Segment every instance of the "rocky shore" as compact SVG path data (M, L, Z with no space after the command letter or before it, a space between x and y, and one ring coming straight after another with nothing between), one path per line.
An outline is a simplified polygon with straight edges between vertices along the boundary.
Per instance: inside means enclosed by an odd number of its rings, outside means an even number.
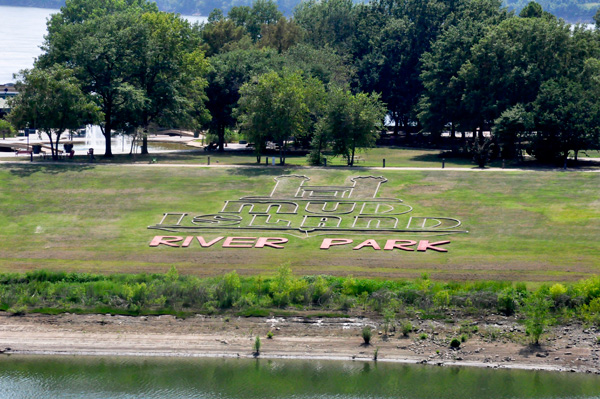
M515 368L594 373L600 374L600 331L593 327L589 328L576 324L554 327L544 335L539 345L530 345L523 326L512 318L496 315L463 319L459 321L410 320L412 328L407 337L393 326L386 335L382 328L382 320L360 317L340 318L301 316L278 317L196 316L182 319L167 315L161 316L76 315L72 314L50 315L32 314L16 316L0 312L0 350L5 356L11 354L176 356L215 357L255 357L252 348L257 335L261 337L262 347L259 356L269 358L332 359L362 361L379 361L428 364L439 366L453 365L498 368ZM373 336L369 345L364 344L361 331L366 325L372 328ZM461 342L459 348L452 348L450 343L453 337ZM267 338L269 330L274 337Z

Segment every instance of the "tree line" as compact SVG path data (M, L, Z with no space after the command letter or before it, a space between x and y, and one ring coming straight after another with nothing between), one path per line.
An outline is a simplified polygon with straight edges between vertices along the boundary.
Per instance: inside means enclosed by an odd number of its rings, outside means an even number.
M42 100L30 93L45 79L78 86L82 97L59 96L79 105L78 112L47 112L48 119L73 118L69 122L53 120L46 127L57 130L86 122L99 122L107 139L106 156L111 156L110 137L115 130L138 133L144 138L154 125L209 129L222 151L228 133L236 129L255 145L258 162L267 142L278 143L282 164L289 146L308 149L312 163L319 164L324 150L345 157L351 165L357 149L375 145L385 114L393 123L393 135L407 142L418 139L436 147L448 147L476 156L481 164L492 155L517 160L526 152L543 162L564 162L569 154L600 147L599 121L600 30L566 24L531 1L517 16L496 0L375 0L359 5L350 0L309 0L298 4L292 17L285 17L272 0L257 0L250 6L234 6L225 14L221 9L212 10L206 24L192 25L176 15L158 11L156 4L145 0L109 1L70 0L49 22L42 54L31 71L24 71L11 118L20 127L33 121L42 129Z

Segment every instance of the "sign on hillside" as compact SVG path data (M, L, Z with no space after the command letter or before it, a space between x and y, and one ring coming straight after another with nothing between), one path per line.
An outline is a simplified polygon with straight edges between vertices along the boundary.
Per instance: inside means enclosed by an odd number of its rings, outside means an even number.
M428 234L468 233L460 228L461 222L457 219L449 217L412 215L412 207L395 198L379 198L378 191L387 180L381 176L358 176L350 178L350 184L335 186L320 186L310 185L308 176L292 175L276 176L273 189L268 196L252 196L226 201L219 212L211 214L191 215L187 212L169 212L164 214L160 223L147 228L179 233L236 232L262 232L290 234L299 237L345 233L359 233ZM223 247L265 247L280 248L289 239L274 237L227 237L223 242ZM442 252L447 250L438 247L428 241L388 240L383 249L422 250L430 249ZM163 245L185 247L190 245L195 237L165 236L156 236L149 246ZM337 238L324 240L320 249L327 249L332 246L351 244L352 240ZM368 240L359 248L370 247L380 249L375 240ZM202 237L196 237L202 247L211 245L222 240L206 242Z

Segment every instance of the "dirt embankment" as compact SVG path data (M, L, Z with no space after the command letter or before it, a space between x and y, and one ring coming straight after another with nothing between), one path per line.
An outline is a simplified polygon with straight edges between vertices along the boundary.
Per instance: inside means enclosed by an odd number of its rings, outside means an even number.
M439 365L464 365L499 368L520 368L586 372L600 374L600 346L598 342L599 330L575 325L556 327L546 334L540 347L527 345L523 327L512 319L500 316L468 319L458 323L423 320L413 320L414 331L406 338L399 331L391 332L387 338L381 330L381 321L365 318L323 318L285 317L249 318L230 316L197 316L185 319L178 319L172 316L153 316L131 317L127 316L62 314L56 316L35 314L23 316L14 316L0 312L0 352L26 354L64 354L160 356L251 357L253 344L257 335L262 339L261 357L280 358L321 358L372 361L377 348L378 360ZM360 332L366 324L374 328L371 345L364 345ZM449 343L451 337L464 337L459 349L451 349ZM273 331L273 339L267 339L267 331Z

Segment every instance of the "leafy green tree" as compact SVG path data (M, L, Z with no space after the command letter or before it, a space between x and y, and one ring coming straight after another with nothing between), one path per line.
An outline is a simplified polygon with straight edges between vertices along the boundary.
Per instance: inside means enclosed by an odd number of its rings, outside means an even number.
M411 0L400 2L392 0L376 0L367 5L358 8L358 22L352 51L356 60L358 88L362 91L380 93L382 101L386 102L389 114L396 124L395 131L398 131L400 126L407 128L418 122L416 105L423 91L423 86L419 76L421 72L421 58L424 53L428 52L438 36L447 18L457 7L458 1L422 0Z
M357 150L374 146L380 130L385 113L385 108L377 94L358 93L354 96L348 89L333 88L329 93L325 115L320 124L318 131L330 140L334 155L341 155L346 159L349 166L353 166Z
M243 26L237 26L232 20L219 20L205 25L202 31L202 37L204 44L205 51L207 56L212 56L216 54L229 51L245 38L250 38L246 30Z
M255 144L269 140L276 142L280 149L280 164L285 165L286 150L290 141L306 133L309 122L310 112L307 93L311 91L310 87L322 83L313 78L305 78L300 72L294 72L284 69L281 73L271 72L261 75L254 81L245 84L240 90L240 95L238 112L240 125L246 135L248 135Z
M540 18L542 17L544 12L541 5L535 1L531 1L519 12L519 16L523 18Z
M139 51L135 51L145 43L144 26L138 22L142 13L133 11L118 13L87 19L82 22L53 26L54 21L63 21L56 18L51 19L49 23L49 32L44 45L45 53L39 57L36 67L45 68L58 64L73 68L77 78L84 84L83 91L95 94L95 98L103 113L103 120L100 126L105 139L105 157L112 157L111 138L113 130L135 127L139 121L139 114L143 110L146 99L143 89L135 85L136 66L138 62Z
M524 305L522 310L524 318L524 323L526 327L526 331L530 337L531 340L534 345L539 345L539 341L542 335L551 321L550 311L551 303L552 302L537 293L532 295L524 301Z
M245 28L254 42L260 41L261 35L261 30L263 25L276 24L283 15L279 10L276 2L269 0L255 0L251 7L246 6L232 7L228 14L228 18L234 22L237 26L241 26Z
M0 131L2 134L3 141L5 139L6 135L12 136L16 131L12 124L8 121L4 119L0 119Z
M519 103L507 109L495 120L492 132L501 149L501 155L503 159L511 159L516 158L520 160L522 159L523 142L530 136L533 128L533 115L529 112L527 112L524 105Z
M600 103L597 96L599 92L590 90L581 83L564 78L545 82L541 88L538 96L533 104L534 121L536 128L536 134L532 138L532 153L538 159L544 161L557 161L565 163L571 150L577 158L577 152L586 149L598 148L599 139L600 109Z
M60 137L67 129L75 129L85 123L91 123L99 119L100 113L98 108L90 98L83 93L80 82L73 76L73 72L63 67L58 66L45 70L35 68L31 70L24 70L16 86L19 94L10 100L11 106L10 121L15 125L21 127L33 127L45 133L49 138L53 160L57 159Z
M549 20L541 18L508 18L493 28L471 49L472 57L463 64L458 74L463 90L462 100L468 116L472 121L472 129L481 128L495 120L507 109L519 103L526 104L533 102L536 98L540 87L544 81L567 74L569 67L584 60L573 59L570 49L572 44L570 27L561 20Z
M357 22L356 7L352 0L308 0L299 3L294 12L294 19L303 29L306 33L304 37L305 42L315 47L320 48L326 47L334 50L341 54L347 53L352 46Z
M142 0L110 1L95 1L68 0L61 13L54 15L48 23L48 34L43 47L45 51L35 65L41 69L57 64L63 65L74 70L76 76L83 84L84 91L93 95L101 109L104 117L100 125L106 140L105 157L112 157L111 140L112 131L131 131L139 127L146 128L152 122L193 127L204 121L209 116L203 106L203 89L207 82L202 78L207 69L207 63L198 48L200 37L198 32L179 16L158 12L156 5ZM144 135L143 152L147 152L146 140Z
M468 0L462 2L457 11L449 17L447 23L438 37L432 45L430 51L424 53L421 59L422 64L420 77L424 87L424 92L419 100L418 111L418 117L425 130L432 133L435 140L439 139L442 131L449 129L453 140L456 136L458 131L473 130L472 119L462 100L464 92L464 83L458 76L459 72L465 61L471 57L471 48L483 38L489 29L508 17L507 11L501 8L501 2L497 0Z
M326 85L331 83L340 86L349 84L352 76L353 70L349 57L341 55L330 47L316 48L307 44L299 44L290 48L284 55L283 62L286 67L292 70L302 70L307 74L320 80Z
M293 20L289 20L282 16L275 24L263 24L261 30L261 37L259 43L259 47L270 47L276 49L280 54L287 50L301 40L303 33L300 27Z
M200 40L199 33L195 31L189 23L175 14L159 12L142 14L141 21L145 28L144 35L146 41L139 46L132 83L143 91L146 100L139 115L140 120L136 123L146 131L151 123L167 126L175 125L195 130L211 118L204 105L205 101L204 91L207 84L205 77L209 68L208 62L198 47ZM142 154L147 153L147 136L143 135Z
M225 133L227 128L233 128L237 121L232 112L237 105L240 97L240 88L254 76L260 75L273 70L281 70L282 58L273 49L249 49L247 50L236 50L211 57L211 69L207 76L208 84L206 92L208 98L207 107L212 117L209 126L211 132L217 135L218 139L219 150L224 151Z

